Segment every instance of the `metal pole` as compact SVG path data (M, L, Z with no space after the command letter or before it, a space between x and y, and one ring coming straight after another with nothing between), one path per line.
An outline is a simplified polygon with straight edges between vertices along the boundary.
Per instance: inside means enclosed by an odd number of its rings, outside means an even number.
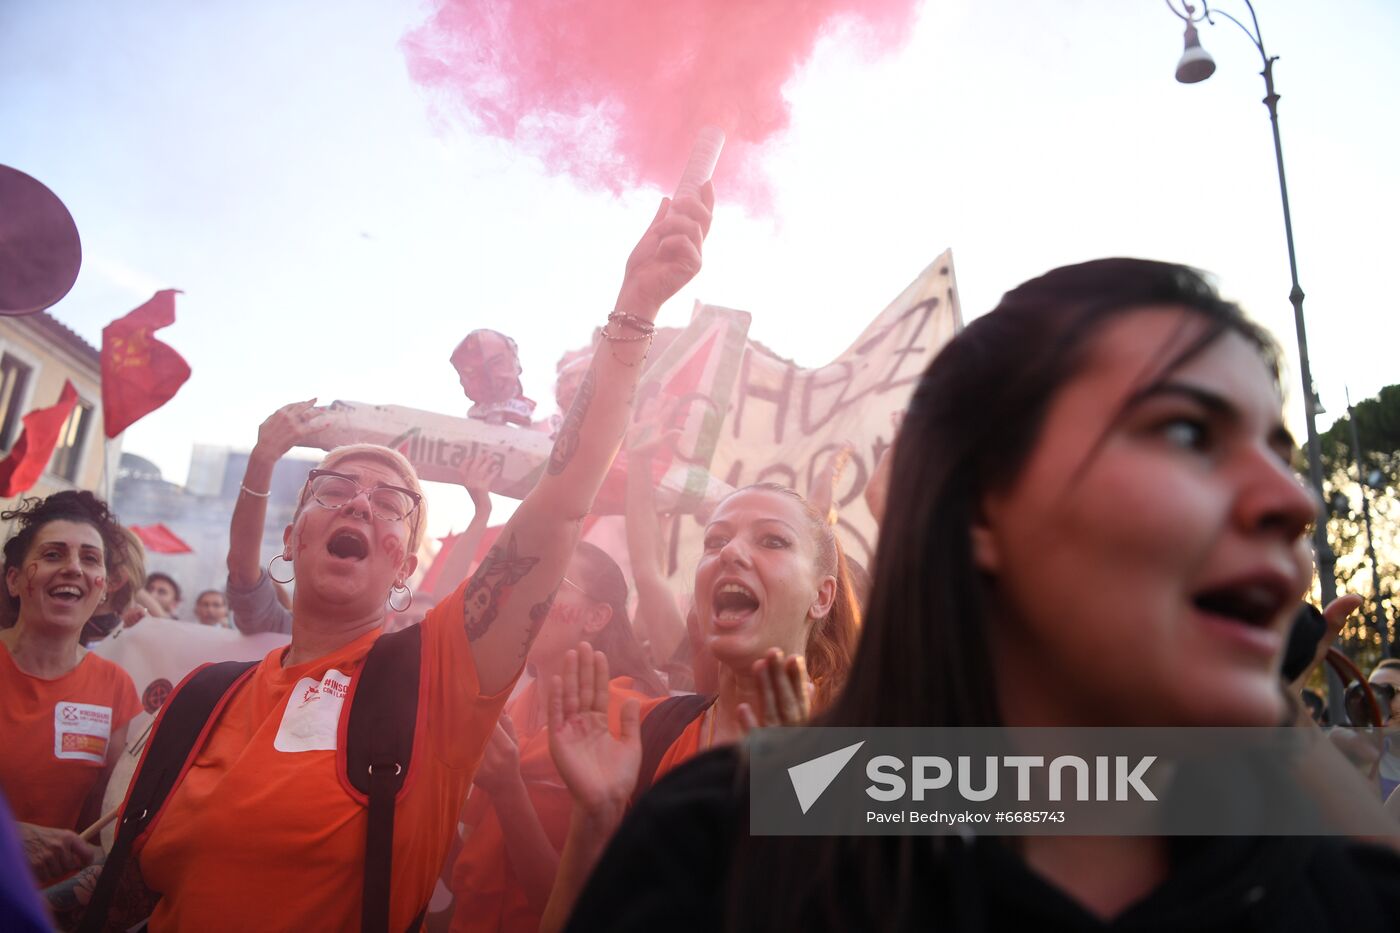
M1316 429L1317 401L1315 395L1308 352L1303 307L1304 294L1298 280L1297 265L1277 111L1279 96L1274 87L1272 69L1277 56L1270 57L1265 50L1257 17L1251 0L1243 0L1249 12L1253 30L1228 12L1210 9L1208 0L1201 1L1202 12L1198 18L1191 2L1184 2L1185 14L1177 12L1171 0L1166 1L1170 9L1189 24L1204 20L1213 24L1212 14L1218 13L1238 26L1249 38L1261 55L1266 91L1263 101L1270 114L1292 285L1289 298L1293 307L1299 353L1300 375L1303 386L1309 480L1320 508L1314 531L1314 544L1323 608L1336 599L1335 556L1327 537L1327 510L1325 504L1320 447ZM1331 666L1325 666L1329 706L1334 722L1344 721L1343 686Z
M1310 365L1303 308L1304 294L1298 280L1297 265L1277 111L1279 97L1274 88L1272 68L1277 56L1265 57L1264 69L1261 73L1265 80L1266 96L1263 101L1269 111L1271 123L1282 204L1286 240L1292 284L1289 299L1293 307L1299 354L1300 373L1304 391L1307 455L1310 482L1320 502L1325 502L1319 439L1316 428L1316 403ZM1327 512L1323 510L1313 531L1322 601L1324 607L1336 598L1335 557L1327 537Z

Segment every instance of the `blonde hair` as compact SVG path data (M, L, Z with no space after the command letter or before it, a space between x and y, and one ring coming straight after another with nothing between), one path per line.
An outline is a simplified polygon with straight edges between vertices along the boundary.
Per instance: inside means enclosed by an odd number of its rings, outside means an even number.
M136 589L144 585L147 575L144 546L140 538L127 526L121 525L119 529L125 541L125 547L112 571L121 571L124 579L123 585L108 597L108 606L113 612L121 613L130 605Z
M404 486L419 495L419 507L412 516L408 550L409 555L416 554L425 535L427 522L427 500L416 472L409 460L399 451L378 444L359 443L334 447L318 464L316 469L330 470L349 460L368 460L390 468L400 477ZM304 488L297 506L297 513L302 512L308 494Z

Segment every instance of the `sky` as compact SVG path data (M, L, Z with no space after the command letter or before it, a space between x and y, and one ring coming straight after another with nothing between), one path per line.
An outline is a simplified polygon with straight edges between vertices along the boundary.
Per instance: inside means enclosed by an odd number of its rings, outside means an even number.
M96 346L103 326L166 287L182 288L177 323L160 334L189 360L194 374L174 400L127 431L122 448L153 460L171 480L184 481L193 443L249 448L265 415L290 400L339 398L462 413L468 405L446 358L464 334L479 327L500 329L520 342L526 392L549 414L555 360L583 343L611 309L626 257L664 192L586 190L503 141L488 137L410 79L400 42L430 11L415 0L112 2L96 0L0 0L0 162L38 177L68 204L83 237L84 265L74 290L50 312ZM1218 72L1194 87L1173 81L1183 26L1162 3L1149 0L927 0L903 48L875 59L833 35L786 85L792 124L761 156L772 183L773 210L759 216L720 197L702 274L663 310L660 324L684 324L695 299L753 312L751 335L805 366L828 362L940 251L951 247L965 318L985 313L1009 287L1057 265L1116 254L1175 260L1207 268L1286 348L1289 425L1303 437L1287 255L1258 52L1227 20L1201 30ZM1390 273L1396 261L1400 127L1392 117L1400 81L1400 5L1388 0L1274 3L1256 3L1275 75L1314 378L1325 409L1319 430L1344 411L1344 388L1358 400L1399 379L1400 318ZM434 534L465 526L471 515L465 492L434 487ZM1222 9L1247 17L1242 0L1223 0Z

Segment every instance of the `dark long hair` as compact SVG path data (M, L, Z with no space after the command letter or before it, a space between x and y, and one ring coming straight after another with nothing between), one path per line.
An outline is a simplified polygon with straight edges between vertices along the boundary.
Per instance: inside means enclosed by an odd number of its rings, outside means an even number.
M35 537L42 528L55 521L68 521L86 524L97 530L103 542L105 566L109 579L115 569L126 564L126 543L123 531L103 500L86 490L65 490L41 499L33 497L23 499L17 508L0 512L0 520L17 522L18 529L4 544L4 572L21 567ZM0 587L3 606L0 612L5 618L7 626L17 620L21 601L5 587Z
M1256 347L1277 380L1277 350L1271 338L1218 293L1202 272L1184 266L1134 259L1107 259L1056 269L1007 293L995 310L971 323L935 357L917 386L903 422L892 468L889 507L880 532L862 638L845 689L817 724L851 726L991 726L1001 724L989 639L990 595L972 557L971 530L984 495L1014 483L1036 445L1051 402L1084 365L1092 344L1106 324L1125 313L1152 307L1182 307L1206 325L1167 365L1177 368L1228 332L1240 335ZM792 927L801 918L821 918L821 926L882 929L909 923L918 887L929 882L911 870L938 841L912 837L803 839L801 846L744 835L739 839L731 879L729 925L755 929ZM763 879L746 889L745 873Z
M628 611L628 588L625 577L616 562L600 548L586 541L581 541L576 545L575 556L582 564L581 580L576 581L590 599L611 607L611 616L606 626L589 640L591 644L606 655L612 676L629 676L651 696L665 696L668 692L649 662L645 651L636 638Z

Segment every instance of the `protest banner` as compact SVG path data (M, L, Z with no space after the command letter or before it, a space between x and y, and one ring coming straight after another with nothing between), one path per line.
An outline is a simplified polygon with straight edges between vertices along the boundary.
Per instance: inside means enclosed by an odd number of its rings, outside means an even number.
M639 400L665 394L678 400L685 455L672 459L658 478L657 501L664 510L690 512L704 504L712 504L729 491L729 486L705 469L719 441L720 429L738 372L749 321L747 313L701 305L688 326L679 332L648 366L638 390ZM424 480L458 484L465 460L483 453L498 459L501 468L491 492L521 500L534 487L546 468L553 442L547 432L403 407L338 400L329 405L317 442L325 449L349 443L377 443L403 452ZM614 467L593 506L596 514L621 514L623 503L625 456Z
M855 446L833 499L839 510L838 531L848 556L869 568L877 529L862 495L872 470L894 439L907 402L919 378L933 357L963 327L950 251L945 251L871 322L849 348L825 366L806 369L749 340L715 447L708 459L709 470L732 488L765 481L788 485L807 496L830 455L848 441ZM700 549L701 526L689 517L673 522L668 535L668 571L676 578L678 589L687 590Z

